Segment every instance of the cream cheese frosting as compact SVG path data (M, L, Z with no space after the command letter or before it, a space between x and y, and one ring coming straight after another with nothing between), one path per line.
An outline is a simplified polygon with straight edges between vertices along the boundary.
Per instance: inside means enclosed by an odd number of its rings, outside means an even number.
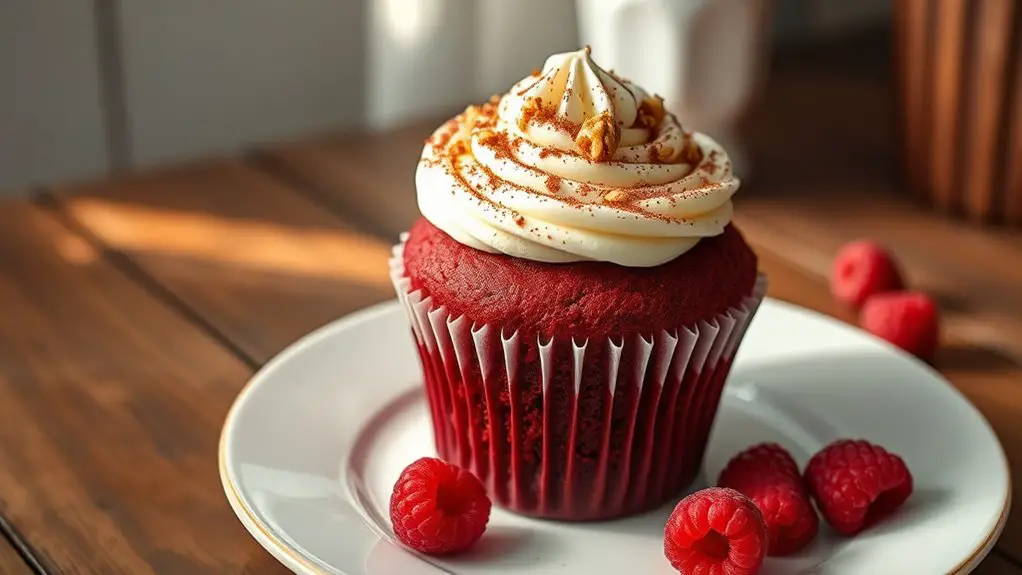
M707 135L685 130L674 115L665 112L661 100L615 74L597 66L587 49L550 56L542 69L513 85L508 93L480 106L472 106L436 130L426 143L415 175L419 209L425 218L459 242L483 251L546 262L604 261L631 267L651 267L671 261L696 245L700 239L721 234L733 215L731 197L740 184L725 150Z

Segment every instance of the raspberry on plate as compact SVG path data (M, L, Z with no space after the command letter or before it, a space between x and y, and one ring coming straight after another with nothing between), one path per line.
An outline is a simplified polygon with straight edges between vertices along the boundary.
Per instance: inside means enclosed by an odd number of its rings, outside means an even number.
M764 559L767 547L767 531L760 511L750 499L733 489L715 487L701 490L686 497L679 502L670 516L665 527L664 553L673 567L683 574L700 573L711 575L752 575L758 572Z
M390 500L390 513L394 532L398 539L408 547L427 554L446 554L465 550L474 544L485 532L491 510L491 503L481 482L471 473L438 459L424 457L414 462L404 469L396 483Z
M778 474L797 483L801 483L801 473L797 464L789 452L777 443L766 442L749 447L732 458L721 473L718 480L718 484L731 483L748 476L763 473Z
M846 244L840 248L832 264L830 283L831 291L835 298L858 308L862 306L869 296L883 292L898 290L903 287L903 280L892 256L879 244L865 240L858 240Z
M777 443L763 443L749 448L732 458L720 475L717 486L735 489L750 498L760 509L769 534L769 545L767 554L771 556L783 556L797 552L809 545L818 533L819 521L817 514L804 487L799 469L791 455Z
M810 460L805 473L806 482L826 521L838 532L847 536L854 535L892 514L901 507L913 491L913 478L905 463L900 457L866 441L845 439L834 442L823 449Z
M933 361L939 343L940 331L940 321L938 308L934 301L925 293L914 291L901 291L874 295L869 298L861 311L860 324L867 331L893 344L927 362Z

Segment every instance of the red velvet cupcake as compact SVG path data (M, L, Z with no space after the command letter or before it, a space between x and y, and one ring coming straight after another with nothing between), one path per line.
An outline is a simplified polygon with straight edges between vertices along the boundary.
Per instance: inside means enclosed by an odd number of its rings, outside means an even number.
M726 153L711 138L684 130L657 98L597 66L587 50L552 56L541 71L515 85L507 95L470 109L439 128L426 144L415 181L423 216L396 247L390 270L399 296L406 306L421 359L438 452L446 460L472 470L483 481L496 504L521 514L568 520L610 519L647 510L679 495L697 474L731 361L766 288L765 279L757 273L756 257L730 222L731 197L739 184Z

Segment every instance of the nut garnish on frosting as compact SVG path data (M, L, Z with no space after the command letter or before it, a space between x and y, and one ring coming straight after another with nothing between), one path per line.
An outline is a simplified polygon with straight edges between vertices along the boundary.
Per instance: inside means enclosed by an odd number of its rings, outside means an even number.
M600 162L610 160L616 151L620 141L620 129L614 117L610 113L604 112L599 115L590 117L582 124L575 138L575 142L581 152L592 161Z
M645 267L663 264L691 249L701 238L720 234L731 219L731 197L739 186L726 153L711 137L684 129L675 116L664 110L663 100L597 65L587 49L550 56L542 69L517 83L504 95L468 109L442 126L427 140L416 175L418 203L423 216L457 240L480 250L546 262L605 261L627 266Z

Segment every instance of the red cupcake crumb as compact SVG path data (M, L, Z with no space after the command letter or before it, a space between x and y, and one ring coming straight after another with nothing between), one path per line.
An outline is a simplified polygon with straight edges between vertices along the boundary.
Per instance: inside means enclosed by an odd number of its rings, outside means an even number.
M533 338L537 333L547 339L556 334L570 334L578 340L637 332L648 335L664 330L691 325L734 307L752 292L757 276L757 259L733 224L721 235L701 240L695 247L669 263L650 268L627 267L604 262L577 262L569 264L551 264L483 252L461 244L421 217L411 228L404 252L405 273L412 281L412 289L423 289L455 315L464 315L477 324L497 325L511 331L522 329Z

